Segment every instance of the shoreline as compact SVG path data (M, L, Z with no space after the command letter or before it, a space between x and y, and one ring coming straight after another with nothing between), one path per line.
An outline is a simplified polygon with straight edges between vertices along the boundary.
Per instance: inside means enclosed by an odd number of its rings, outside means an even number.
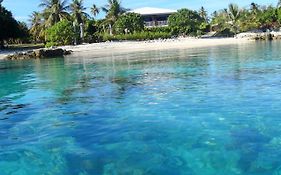
M76 56L101 56L111 54L126 53L142 51L164 50L175 49L187 49L207 47L220 46L226 45L241 44L250 43L254 41L247 38L207 38L203 39L187 38L181 38L177 39L154 40L148 41L130 41L110 42L87 44L72 46L65 46L57 47L67 50L73 50L71 57ZM16 53L16 51L6 51L3 53L0 52L0 59L4 59L7 55Z
M112 42L97 43L74 46L63 46L59 48L74 51L70 57L81 56L105 56L109 54L116 54L136 52L147 51L160 50L183 49L188 49L219 46L230 45L243 44L250 43L255 41L248 38L208 38L204 39L188 38L182 38L178 39L155 40L147 41L134 41Z

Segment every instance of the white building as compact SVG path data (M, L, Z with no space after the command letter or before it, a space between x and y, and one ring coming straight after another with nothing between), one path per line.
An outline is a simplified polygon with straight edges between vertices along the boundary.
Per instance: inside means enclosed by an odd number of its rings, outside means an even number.
M141 8L129 11L129 12L134 13L140 14L143 18L146 27L153 27L160 26L158 27L168 26L168 17L172 14L178 11L174 10L158 8L144 7L145 8Z

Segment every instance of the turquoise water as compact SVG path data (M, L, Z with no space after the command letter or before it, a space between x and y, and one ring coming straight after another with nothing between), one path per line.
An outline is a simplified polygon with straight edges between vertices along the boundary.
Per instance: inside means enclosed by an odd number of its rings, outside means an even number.
M281 42L276 42L261 43L183 50L156 51L109 55L94 59L90 57L69 58L57 58L45 60L0 61L0 175L7 175L281 175Z

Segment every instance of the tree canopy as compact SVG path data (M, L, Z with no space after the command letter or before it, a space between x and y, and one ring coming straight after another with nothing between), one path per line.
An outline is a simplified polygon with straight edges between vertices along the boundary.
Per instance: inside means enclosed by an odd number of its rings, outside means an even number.
M73 1L70 5L71 14L72 14L74 22L76 22L76 24L85 23L85 19L89 16L86 12L85 13L86 7L83 6L83 2L85 1L81 0L73 0Z
M127 11L127 9L125 9L125 8L121 6L121 2L118 0L108 0L108 3L103 7L102 8L103 11L106 12L106 20L111 24L115 23L120 15L121 15Z
M121 15L118 19L114 25L114 27L118 34L119 33L130 33L139 32L143 30L144 28L144 22L140 15L135 13L128 13Z
M76 36L74 29L71 22L66 20L62 20L51 27L46 31L47 35L47 46L51 46L56 45L54 46L64 45L68 45L73 43L74 39Z
M49 27L55 24L60 21L64 20L65 19L69 19L70 16L68 12L67 12L69 9L70 8L68 4L67 6L67 1L65 0L42 0L41 4L39 6L44 8L42 14L45 19L45 26L48 27Z
M187 9L182 9L177 12L169 16L168 21L169 25L172 29L174 34L188 34L192 33L196 34L199 29L200 29L200 25L205 21L198 13L198 12Z
M12 39L25 37L26 35L25 29L24 26L19 24L14 18L11 12L6 9L6 8L1 5L2 1L0 1L0 47L1 49L4 45L4 41L7 40Z

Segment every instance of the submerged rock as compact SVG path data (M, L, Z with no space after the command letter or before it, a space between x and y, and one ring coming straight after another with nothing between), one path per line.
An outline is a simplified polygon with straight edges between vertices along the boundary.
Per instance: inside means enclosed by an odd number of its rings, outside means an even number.
M254 144L263 144L270 143L268 142L272 139L266 135L265 135L258 130L253 128L241 128L239 129L238 129L231 131L231 136L233 139L235 144L240 146L243 145L251 143Z
M30 59L47 58L57 57L61 57L65 55L69 55L73 52L69 50L60 49L62 48L58 48L56 49L41 49L30 51L18 53L16 53L12 55L8 55L6 58L6 59L11 60L15 60Z
M272 138L266 135L257 129L253 128L241 128L234 130L231 132L231 136L233 140L234 146L237 152L239 149L240 154L240 158L238 162L238 167L242 170L248 174L255 170L254 165L258 159L260 154L264 151L265 146L269 144Z

